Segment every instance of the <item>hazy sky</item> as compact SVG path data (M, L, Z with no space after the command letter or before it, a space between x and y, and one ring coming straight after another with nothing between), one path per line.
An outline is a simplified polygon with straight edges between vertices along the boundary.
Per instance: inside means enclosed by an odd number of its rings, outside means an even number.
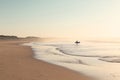
M0 0L0 34L14 35L23 36L32 36L51 37L120 37L120 0Z

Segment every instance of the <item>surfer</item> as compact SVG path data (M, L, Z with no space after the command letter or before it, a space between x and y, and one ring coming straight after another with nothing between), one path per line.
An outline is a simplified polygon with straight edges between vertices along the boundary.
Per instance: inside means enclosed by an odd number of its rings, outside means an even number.
M80 44L80 41L76 41L75 43L76 45Z

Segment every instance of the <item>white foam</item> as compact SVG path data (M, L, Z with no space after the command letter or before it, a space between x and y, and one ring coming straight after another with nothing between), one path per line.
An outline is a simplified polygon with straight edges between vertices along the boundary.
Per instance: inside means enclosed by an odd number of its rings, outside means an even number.
M35 58L49 62L53 64L56 64L74 70L78 72L83 73L87 75L92 77L99 78L101 80L120 80L120 64L118 61L117 63L115 62L113 63L112 61L120 59L120 53L119 49L120 43L119 45L117 44L84 44L77 46L73 44L65 44L58 43L60 44L50 43L30 43L26 45L32 46L33 49L35 53Z

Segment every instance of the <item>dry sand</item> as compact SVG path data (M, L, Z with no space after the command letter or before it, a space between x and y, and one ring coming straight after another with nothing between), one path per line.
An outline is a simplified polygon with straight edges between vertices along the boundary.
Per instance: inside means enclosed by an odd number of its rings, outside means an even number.
M88 80L88 78L84 76L83 75L68 69L62 67L47 63L43 61L37 60L33 58L33 54L31 48L27 46L22 46L17 44L23 43L23 41L0 41L0 80Z

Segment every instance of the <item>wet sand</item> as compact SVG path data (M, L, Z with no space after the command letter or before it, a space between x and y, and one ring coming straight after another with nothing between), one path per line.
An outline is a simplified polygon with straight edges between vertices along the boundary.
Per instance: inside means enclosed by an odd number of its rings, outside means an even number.
M43 61L38 60L33 58L33 53L31 48L27 46L21 46L20 44L24 43L26 41L16 41L10 40L12 41L0 41L0 80L89 80L91 79L87 77L82 74L80 74L71 70L55 65L47 63Z

